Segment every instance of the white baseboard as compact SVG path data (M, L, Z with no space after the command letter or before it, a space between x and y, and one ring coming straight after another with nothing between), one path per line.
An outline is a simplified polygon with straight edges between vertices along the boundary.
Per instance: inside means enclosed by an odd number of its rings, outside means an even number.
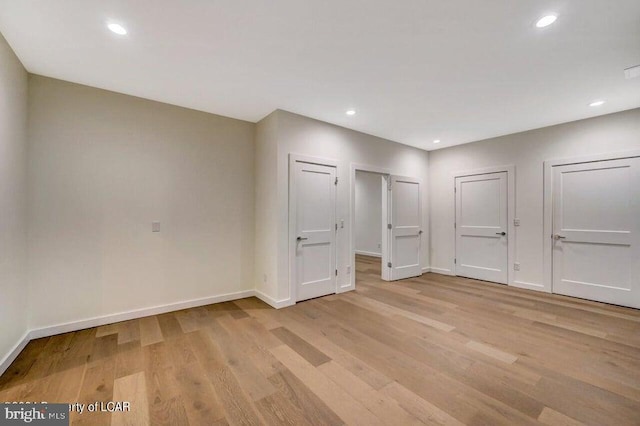
M342 286L338 288L338 290L336 294L339 294L355 290L355 286L350 284L348 285Z
M355 250L355 254L358 255L363 255L372 257L376 257L380 258L382 257L381 253L372 252L359 250Z
M516 280L512 282L512 286L516 287L521 288L538 291L549 292L549 291L545 289L543 284L532 283L521 281Z
M430 272L443 275L447 275L452 276L454 275L452 271L449 269L444 268L430 267Z
M0 362L0 376L5 372L22 351L30 341L30 332L26 331L23 336L9 352Z
M29 338L34 339L52 336L58 334L90 328L123 321L185 309L217 303L250 297L254 295L253 289L244 291L184 301L112 314L59 324L31 330Z
M258 290L253 290L253 295L274 308L278 309L294 305L295 303L291 298L278 301Z
M257 294L255 290L246 290L243 291L167 304L112 314L59 324L30 330L26 332L22 340L5 356L0 364L0 375L2 375L29 342L31 340L84 329L154 315L217 303L251 297Z
M422 270L422 274L423 274L427 273L431 271L431 268L429 267L423 267Z

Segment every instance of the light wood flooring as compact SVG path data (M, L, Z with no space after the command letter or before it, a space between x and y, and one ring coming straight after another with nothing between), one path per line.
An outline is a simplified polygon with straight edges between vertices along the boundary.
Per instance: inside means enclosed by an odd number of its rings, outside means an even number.
M357 291L308 301L278 311L253 298L159 315L32 341L0 380L0 400L64 402L131 401L131 413L72 413L72 424L195 425L234 424L352 424L371 425L438 424L513 425L541 423L551 425L640 425L640 311L454 277L426 274L419 278L392 283L381 282L379 259L358 257Z

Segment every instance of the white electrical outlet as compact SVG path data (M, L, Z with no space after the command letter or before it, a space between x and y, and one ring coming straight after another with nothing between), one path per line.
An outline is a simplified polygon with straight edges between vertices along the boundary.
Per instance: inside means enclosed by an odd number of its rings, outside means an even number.
M520 271L520 264L521 263L518 262L514 263L514 271Z
M267 274L263 274L263 282L266 283L267 283Z
M520 220L521 219L518 218L514 219L514 226L520 226Z
M160 222L152 222L152 232L160 232Z
M351 272L351 266L349 266L351 265L347 266L347 274L348 276Z
M381 243L377 243L379 244L377 246L379 250L381 247Z

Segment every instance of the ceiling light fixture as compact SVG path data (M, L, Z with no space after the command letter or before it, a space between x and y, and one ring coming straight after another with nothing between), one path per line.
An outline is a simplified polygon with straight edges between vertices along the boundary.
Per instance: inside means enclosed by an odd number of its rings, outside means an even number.
M555 15L548 15L539 19L536 24L536 27L541 28L547 27L548 26L552 24L557 20L557 16Z
M441 142L439 139L437 139L432 142L435 144L437 144Z
M116 23L110 23L106 26L113 32L119 35L125 35L127 34L127 30L121 25Z
M597 100L599 101L595 101L589 104L590 107L597 107L602 105L606 102L602 100Z
M356 111L353 109L351 109L346 111L346 115L352 116L356 114Z

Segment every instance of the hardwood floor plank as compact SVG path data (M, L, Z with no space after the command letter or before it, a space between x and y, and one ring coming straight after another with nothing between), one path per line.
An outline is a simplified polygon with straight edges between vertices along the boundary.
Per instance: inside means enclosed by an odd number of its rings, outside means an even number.
M361 425L372 425L383 424L377 417L340 387L316 369L313 365L288 346L284 345L271 349L271 352L290 370L330 407L340 418L348 424Z
M315 394L299 379L290 371L290 370L287 369L274 375L269 378L270 382L278 389L278 393L289 400L292 405L296 407L305 414L305 418L310 424L317 425L339 425L343 423L341 419Z
M130 411L116 411L111 415L111 426L141 426L150 424L145 378L144 372L140 372L134 374L116 379L114 383L113 398L115 402L120 402L124 401L129 402L132 408Z
M527 425L636 425L640 424L640 311L463 278L433 274L395 282L380 280L380 259L356 256L356 290L303 302L277 311L255 297L163 314L32 340L0 379L0 401L105 402L121 399L134 400L131 413L88 412L71 414L72 425L146 424L159 425L295 424L328 425L352 424Z
M139 319L140 335L140 340L141 346L147 346L156 343L164 341L162 333L158 320L156 316L152 316Z
M547 407L545 407L538 418L541 423L552 426L580 426L584 424L577 421L565 415Z
M304 358L311 364L316 367L331 360L329 357L285 327L281 327L271 330L273 334Z

